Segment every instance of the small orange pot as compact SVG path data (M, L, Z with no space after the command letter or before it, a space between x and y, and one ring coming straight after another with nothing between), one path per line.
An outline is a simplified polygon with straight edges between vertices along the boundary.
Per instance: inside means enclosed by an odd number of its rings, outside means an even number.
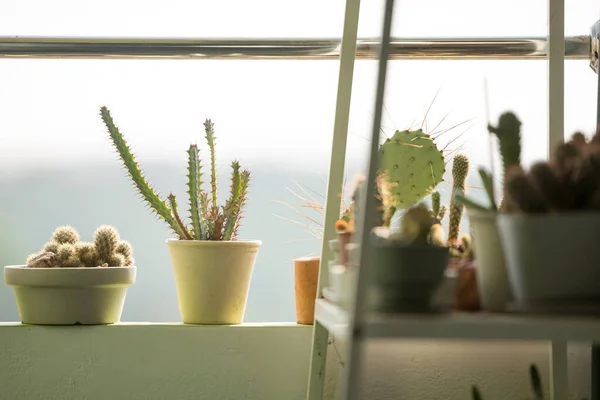
M314 325L314 316L315 302L317 294L318 279L319 273L320 257L310 257L308 258L299 258L294 260L295 302L296 300L296 322L299 324Z

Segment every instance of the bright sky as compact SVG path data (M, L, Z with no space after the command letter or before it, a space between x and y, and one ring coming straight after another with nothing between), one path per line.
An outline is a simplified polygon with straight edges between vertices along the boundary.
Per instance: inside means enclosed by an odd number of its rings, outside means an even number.
M338 63L334 61L214 61L200 60L154 61L90 60L0 60L0 164L4 166L114 158L97 110L106 104L142 160L183 158L189 142L203 142L202 122L206 117L215 121L220 162L227 163L234 157L246 163L263 162L291 163L308 168L327 166L334 118ZM344 6L343 0L288 2L272 0L191 1L105 0L101 3L77 0L0 0L0 35L73 36L234 37L341 37ZM441 129L474 117L469 130L449 147L453 150L458 146L476 163L488 163L483 100L483 78L488 77L491 114L494 122L502 111L512 108L524 122L524 157L526 162L545 157L547 123L546 65L545 61L394 61L389 68L386 131L389 136L395 128L405 129L415 120L421 121L437 90L442 89L427 120L430 129L450 112ZM511 0L499 1L463 0L397 0L394 37L425 37L546 36L546 0ZM594 128L596 100L596 76L585 61L566 62L566 133L579 129L591 132ZM372 115L376 62L363 61L356 64L348 150L352 158L364 157ZM566 0L566 35L585 35L600 16L600 6L596 0ZM379 36L384 0L364 0L361 11L359 37ZM442 145L463 131L458 129L440 138Z

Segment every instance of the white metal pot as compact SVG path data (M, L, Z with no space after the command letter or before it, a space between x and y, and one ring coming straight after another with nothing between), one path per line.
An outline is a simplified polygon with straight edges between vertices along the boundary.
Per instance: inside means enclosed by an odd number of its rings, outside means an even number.
M484 310L495 312L505 311L507 305L513 301L513 296L510 284L500 235L498 230L497 221L497 212L493 211L483 211L468 209L468 214L473 236L473 244L475 249L476 273L480 301Z
M6 266L4 272L6 284L13 288L21 321L26 324L49 325L69 325L80 324L87 325L110 324L120 321L126 296L127 288L135 282L136 276L136 266L123 267L71 268L30 268L22 266Z
M597 243L600 236L600 213L581 212L549 215L522 215L502 214L498 215L498 224L503 243L510 281L518 305L525 308L542 309L578 307L600 302L600 248Z
M169 250L174 272L180 313L184 323L221 325L242 324L244 316L251 278L258 251L262 244L262 241L217 241L185 240L167 239L167 245Z

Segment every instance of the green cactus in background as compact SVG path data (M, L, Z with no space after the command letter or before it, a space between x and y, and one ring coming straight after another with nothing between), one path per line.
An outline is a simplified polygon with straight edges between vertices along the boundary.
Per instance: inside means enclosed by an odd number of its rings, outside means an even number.
M236 240L243 210L245 206L250 177L250 171L241 169L238 161L232 162L231 188L229 198L220 208L217 201L217 180L215 150L214 124L208 118L204 123L206 138L210 153L210 192L203 191L201 161L197 145L191 144L188 150L188 164L187 169L189 205L191 228L188 227L179 215L176 198L172 193L164 201L149 184L137 163L123 135L114 123L109 111L106 107L101 107L101 116L108 130L111 139L137 189L149 206L161 219L165 220L172 231L176 233L180 240Z
M441 205L441 197L440 192L436 191L431 194L432 209L431 212L432 217L438 222L442 221L445 215L446 211L446 207L443 205Z
M443 153L437 147L431 136L419 129L412 131L396 131L394 135L383 143L380 148L380 170L385 173L386 178L392 184L391 191L394 206L399 210L409 208L430 194L433 189L442 181L445 170L445 161Z
M448 242L453 245L457 240L459 235L460 225L462 218L464 206L461 202L455 199L455 195L459 192L463 194L466 189L466 180L469 170L469 160L464 154L459 154L454 157L452 171L453 181L452 194L450 206Z
M434 221L428 208L425 204L420 203L408 209L403 215L401 223L400 230L391 232L389 236L389 240L407 245L446 247L446 243L443 239L443 232L440 240L440 233L441 226Z
M600 145L600 132L598 131L591 141L587 143L583 135L577 134L569 141L556 147L549 162L536 162L527 172L519 166L513 166L507 172L505 187L506 196L516 210L525 213L545 213L581 210L600 210Z
M79 241L79 235L75 229L69 226L59 227L52 236L51 241L45 244L41 252L30 255L27 259L27 268L81 268L86 267L90 268L102 266L112 267L121 266L132 266L134 263L132 247L128 242L120 240L118 232L113 226L105 225L98 228L94 235L94 243ZM66 243L59 243L54 240L59 240ZM75 236L78 240L73 243Z
M500 115L497 127L493 127L492 125L488 125L488 132L495 134L497 138L498 138L504 173L512 166L521 164L521 137L520 128L522 124L518 118L513 112L507 111Z

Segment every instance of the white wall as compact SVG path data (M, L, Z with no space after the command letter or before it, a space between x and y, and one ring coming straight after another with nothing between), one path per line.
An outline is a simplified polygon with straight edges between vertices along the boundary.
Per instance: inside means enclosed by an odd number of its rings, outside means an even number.
M201 327L178 325L157 325L131 324L90 327L49 327L2 324L0 328L0 400L193 400L304 400L307 386L312 328L303 326L253 324L235 327ZM469 400L469 389L472 382L480 385L487 400L521 400L528 394L527 367L532 361L539 364L546 387L548 383L547 348L544 343L441 342L379 341L367 345L366 368L367 377L363 398L371 400ZM574 394L580 398L589 394L589 356L583 344L570 350L570 380ZM345 357L343 343L329 347L326 389L328 400L333 398L338 389L339 357L335 347Z

